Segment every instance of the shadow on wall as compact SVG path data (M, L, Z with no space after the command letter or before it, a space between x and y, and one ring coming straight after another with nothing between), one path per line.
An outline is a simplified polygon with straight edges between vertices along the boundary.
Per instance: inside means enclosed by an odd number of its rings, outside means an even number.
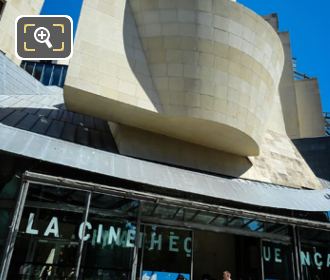
M125 53L131 69L138 81L144 92L148 95L149 99L154 106L157 110L157 112L163 112L162 102L160 101L158 93L155 88L150 71L148 64L147 59L144 52L142 43L139 36L139 33L136 26L135 19L130 6L129 1L126 1L124 15L124 19L123 30Z

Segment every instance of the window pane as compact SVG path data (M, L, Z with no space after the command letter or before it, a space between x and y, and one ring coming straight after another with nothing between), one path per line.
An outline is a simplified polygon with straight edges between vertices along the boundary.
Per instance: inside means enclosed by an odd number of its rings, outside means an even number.
M39 186L35 185L31 185L28 194L27 199L19 229L8 275L8 279L73 279L76 265L81 231L86 203L87 194L84 192L66 189Z
M93 194L91 206L87 226L85 238L85 243L81 268L81 279L124 280L130 279L132 266L134 248L136 237L136 222L139 203L133 200L126 199L100 194Z
M160 227L155 225L153 226L144 226L143 241L143 246L142 269L141 274L143 280L164 279L169 280L186 279L190 279L192 254L192 242L191 231Z
M292 257L293 251L292 246L290 246L268 242L263 242L262 249L263 262L264 266L265 279L274 279L289 280L293 279L293 261Z
M328 231L324 231L311 229L300 229L300 236L302 244L301 249L300 256L303 272L303 279L307 280L312 279L330 279L330 234Z

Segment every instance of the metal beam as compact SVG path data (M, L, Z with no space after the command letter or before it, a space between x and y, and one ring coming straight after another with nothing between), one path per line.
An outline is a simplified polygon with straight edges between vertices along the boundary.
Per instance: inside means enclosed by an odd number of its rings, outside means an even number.
M241 235L245 236L254 237L276 241L285 242L290 242L291 238L287 236L272 234L273 233L256 232L252 231L244 230L240 228L227 227L217 226L206 224L201 224L192 222L184 221L177 221L173 220L161 219L154 217L147 217L145 216L141 218L142 223L151 225L156 224L169 226L179 228L186 229L186 228L204 231L210 231L214 232Z
M219 215L215 215L214 217L209 220L208 224L213 224L211 223L215 222L215 220L216 220L221 216Z
M253 222L257 220L254 219L252 219L242 225L241 228L244 228L249 225Z

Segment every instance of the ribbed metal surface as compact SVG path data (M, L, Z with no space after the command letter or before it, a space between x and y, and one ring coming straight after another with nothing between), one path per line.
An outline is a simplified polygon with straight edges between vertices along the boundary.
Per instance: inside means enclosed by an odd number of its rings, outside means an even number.
M0 123L4 125L39 134L95 148L113 152L117 151L116 145L106 121L92 117L70 112L66 110L62 94L52 94L48 95L0 95Z

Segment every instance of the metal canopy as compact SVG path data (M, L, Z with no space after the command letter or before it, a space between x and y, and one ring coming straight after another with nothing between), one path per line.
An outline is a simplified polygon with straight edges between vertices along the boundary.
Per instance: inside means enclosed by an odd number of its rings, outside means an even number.
M252 227L254 232L261 231L266 225L268 230L275 226L276 232L282 232L284 228L278 228L277 223L284 226L296 226L330 231L330 223L326 222L321 222L285 216L229 207L190 200L162 195L149 192L142 192L124 188L86 182L58 177L26 171L23 175L23 182L28 182L32 184L73 189L83 192L92 192L97 194L96 199L99 194L109 195L130 200L139 201L143 204L143 213L144 217L150 217L156 219L157 223L164 219L168 225L177 222L182 225L182 221L202 223L210 225L216 221L222 226L227 226L232 223L244 228L248 226ZM129 210L122 209L126 214L133 213L137 207L129 207ZM243 222L236 223L240 218ZM99 205L101 203L95 202Z
M141 221L146 224L169 226L180 228L186 228L244 235L249 236L267 238L271 240L277 240L286 242L290 240L289 229L289 225L262 221L256 218L247 218L243 216L231 214L220 214L213 211L202 210L182 205L182 207L174 204L166 204L155 201L140 201L112 195L94 192L92 195L91 206L88 213L102 217L123 218L125 219L137 217L138 213L138 209L141 209ZM78 189L62 188L58 185L51 187L41 187L40 185L33 183L33 187L29 187L29 197L26 202L25 206L31 208L67 211L83 214L87 210L83 206L87 192Z
M298 190L270 184L239 179L228 179L150 162L103 151L57 139L52 138L0 124L0 150L27 157L101 174L167 189L169 191L178 191L243 203L259 206L304 211L330 211L330 189L318 190Z

